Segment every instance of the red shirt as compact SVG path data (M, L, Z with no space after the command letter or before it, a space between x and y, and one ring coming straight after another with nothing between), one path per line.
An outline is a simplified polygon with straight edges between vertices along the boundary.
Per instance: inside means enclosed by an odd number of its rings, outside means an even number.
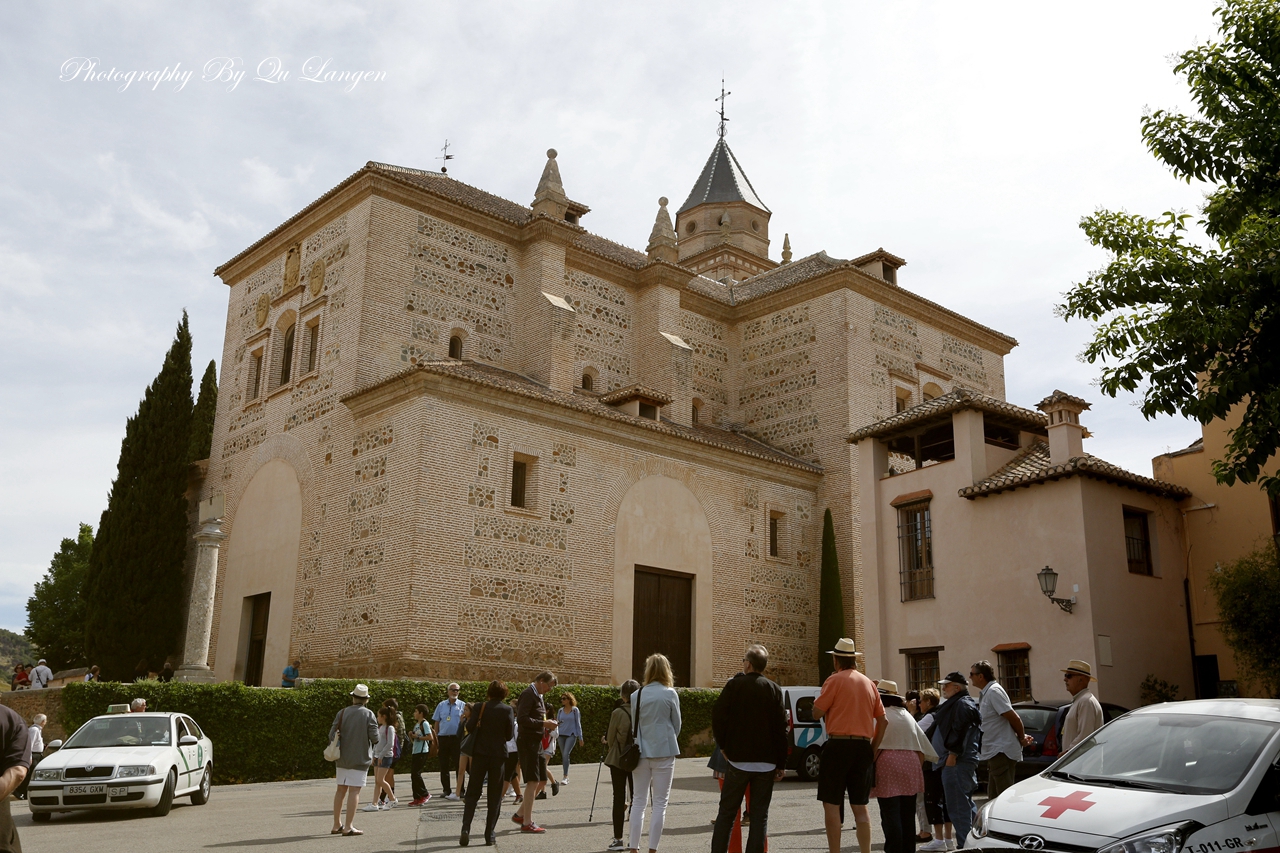
M872 681L855 668L835 672L825 680L819 696L814 700L814 707L821 709L828 735L847 735L873 738L875 734L876 720L886 715L878 691Z

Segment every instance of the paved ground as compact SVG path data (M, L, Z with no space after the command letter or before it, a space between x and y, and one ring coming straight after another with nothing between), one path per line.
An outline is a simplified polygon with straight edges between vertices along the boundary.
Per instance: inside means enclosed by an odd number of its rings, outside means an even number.
M33 824L25 802L10 801L25 853L167 853L173 851L257 849L286 852L338 848L351 853L456 850L463 804L444 801L438 795L439 778L428 779L433 798L423 809L399 808L386 812L358 813L356 825L367 833L360 838L329 836L334 783L330 780L215 787L210 802L201 808L180 800L165 819L125 812L108 814L85 812L55 815L50 823ZM574 766L570 784L556 797L536 802L535 819L549 830L542 836L522 835L509 818L514 809L509 800L504 805L496 849L502 853L559 853L604 851L612 835L610 819L611 788L607 771L601 776L593 820L588 821L596 766ZM679 760L661 848L664 853L708 850L719 791L702 758ZM776 787L770 815L770 852L826 850L815 786L790 776ZM483 849L483 800L473 828L472 847ZM876 849L883 847L874 799L870 805ZM857 850L849 814L842 849ZM408 775L397 777L397 790L407 803L410 787ZM364 790L365 798L373 791L371 782Z

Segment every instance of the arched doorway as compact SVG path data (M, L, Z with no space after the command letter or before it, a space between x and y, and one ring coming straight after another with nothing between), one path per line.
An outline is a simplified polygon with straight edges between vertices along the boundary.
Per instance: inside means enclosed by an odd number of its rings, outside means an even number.
M613 670L616 681L639 676L637 670L649 653L662 652L670 658L680 686L711 686L713 657L711 624L712 584L712 540L707 516L694 494L680 480L656 475L642 478L628 489L619 507L615 530L614 632Z
M302 496L297 473L289 463L276 457L263 464L249 482L236 509L227 549L214 672L219 680L238 680L257 685L271 684L287 664L302 517Z

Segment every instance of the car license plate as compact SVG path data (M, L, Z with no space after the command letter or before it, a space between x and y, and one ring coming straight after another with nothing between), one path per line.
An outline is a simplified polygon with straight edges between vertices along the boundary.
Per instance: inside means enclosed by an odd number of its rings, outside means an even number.
M83 795L106 794L106 785L73 785L66 788L66 795Z
M113 787L109 789L108 794L111 797L122 797L128 794L128 787Z

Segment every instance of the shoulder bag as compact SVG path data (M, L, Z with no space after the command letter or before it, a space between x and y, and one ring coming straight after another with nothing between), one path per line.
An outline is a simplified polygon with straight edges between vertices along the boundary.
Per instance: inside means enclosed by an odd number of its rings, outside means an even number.
M479 732L485 706L482 701L479 714L477 717L475 728L464 738L461 744L460 751L465 754L472 755L476 739Z
M642 686L637 697L635 716L632 725L632 742L628 748L622 752L618 759L618 767L628 773L633 772L638 765L641 755L640 746L638 740L639 730L639 722L643 690Z
M346 708L342 710L337 728L332 739L323 752L324 759L328 761L336 761L341 757L340 740L342 724L345 717Z

